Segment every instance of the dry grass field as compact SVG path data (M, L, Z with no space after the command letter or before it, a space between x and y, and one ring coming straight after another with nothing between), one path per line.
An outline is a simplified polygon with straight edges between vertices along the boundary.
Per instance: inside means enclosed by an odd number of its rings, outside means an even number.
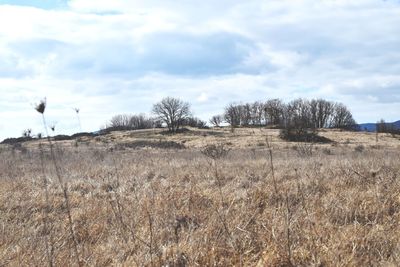
M326 144L309 144L285 142L279 139L277 130L255 129L237 129L232 134L229 129L193 130L175 135L166 135L157 130L117 132L104 136L54 143L54 157L46 140L24 143L20 146L0 146L0 266L400 266L400 138L382 134L377 139L373 133L356 133L327 130L320 133L334 142ZM208 156L201 152L209 144L217 144L215 151L222 147L228 154L213 157L209 149Z

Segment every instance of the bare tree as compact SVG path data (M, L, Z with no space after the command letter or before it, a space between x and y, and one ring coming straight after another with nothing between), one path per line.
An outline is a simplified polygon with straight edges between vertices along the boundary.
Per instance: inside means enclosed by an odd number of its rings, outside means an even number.
M191 116L184 119L182 124L180 125L185 126L187 126L194 127L202 129L207 128L207 123L199 118Z
M251 105L251 117L252 125L259 126L261 126L263 122L264 113L264 109L265 109L264 103L257 101Z
M321 128L328 127L328 122L330 117L331 117L333 109L333 103L322 99L312 99L309 103L310 113L311 117L310 118L313 128Z
M283 124L284 116L285 104L279 99L271 99L266 102L264 107L265 111L264 116L265 114L265 118L266 124L279 125Z
M129 119L129 126L133 129L147 129L155 127L155 123L153 118L150 118L143 114L138 114L140 115L131 115Z
M307 100L299 98L288 103L287 107L285 111L285 128L292 128L298 130L296 131L302 132L309 128L313 128L311 118L312 118L310 106L310 102Z
M189 103L183 101L179 99L170 97L163 98L159 103L154 104L152 111L157 117L167 125L168 129L172 132L176 132L180 127L186 118L191 117L190 107Z
M387 124L384 119L382 119L376 123L376 132L383 133L387 132Z
M128 130L147 129L156 127L157 124L154 118L148 117L146 115L142 114L135 115L125 114L120 114L112 117L110 121L105 125L105 128L117 130Z
M210 119L210 123L215 127L220 127L220 126L223 121L223 117L220 115L216 115L214 116Z
M238 105L231 103L233 104L229 104L225 109L224 116L225 121L230 124L232 128L241 125L241 110L240 105Z
M110 121L108 125L107 125L108 127L119 128L123 129L124 128L128 129L130 124L130 116L126 114L119 114L114 116L113 116Z
M330 123L331 128L336 128L352 130L356 128L356 123L351 113L345 105L341 103L336 103L334 106L333 111L333 115L331 121L331 125Z
M331 117L333 113L334 104L331 102L322 99L318 99L316 100L311 100L310 103L310 107L312 115L312 120L315 128L324 128L329 126L329 120Z

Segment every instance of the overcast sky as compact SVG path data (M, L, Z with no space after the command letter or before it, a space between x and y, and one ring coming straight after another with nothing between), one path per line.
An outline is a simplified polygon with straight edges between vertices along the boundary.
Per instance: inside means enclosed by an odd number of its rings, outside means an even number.
M231 102L249 101L279 98L288 101L299 97L318 98L342 102L348 106L358 122L374 122L383 117L386 121L400 120L400 2L396 0L241 0L202 0L95 0L0 0L0 140L10 136L19 137L25 128L32 128L34 133L44 132L39 114L33 110L33 105L46 96L49 104L46 113L49 123L55 123L58 133L70 133L80 131L73 107L79 108L83 131L95 131L116 113L149 113L153 104L166 96L178 97L191 103L195 115L204 119L222 112L225 105Z

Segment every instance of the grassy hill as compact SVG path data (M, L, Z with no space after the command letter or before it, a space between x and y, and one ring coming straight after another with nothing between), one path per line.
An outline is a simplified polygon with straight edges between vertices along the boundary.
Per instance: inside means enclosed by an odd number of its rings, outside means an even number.
M396 266L400 265L400 225L400 141L398 136L379 134L377 141L375 133L328 130L320 131L320 135L330 139L332 143L314 144L287 142L280 139L278 129L238 128L233 133L224 128L205 130L193 129L173 136L159 130L115 132L102 136L85 137L53 143L53 155L46 140L36 140L14 145L0 146L0 231L0 266L56 265L125 266L328 266L335 265L366 266L375 265Z
M375 123L362 123L364 124L359 124L360 130L362 131L375 132L376 130L377 124ZM385 124L391 127L394 127L396 129L400 129L400 120L390 123L387 123Z

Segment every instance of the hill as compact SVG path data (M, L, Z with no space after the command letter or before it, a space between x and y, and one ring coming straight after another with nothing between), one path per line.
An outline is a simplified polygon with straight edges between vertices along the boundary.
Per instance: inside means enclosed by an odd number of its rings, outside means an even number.
M374 132L376 131L376 123L364 123L359 125L361 131ZM387 126L392 126L396 128L396 129L400 129L400 120L398 120L398 121L390 123L386 123Z
M119 149L154 149L175 148L200 149L209 144L224 144L232 149L247 149L256 148L261 149L267 146L266 137L276 148L281 148L298 145L298 142L288 142L283 140L279 137L280 129L252 128L237 128L232 133L229 127L223 128L199 129L190 127L177 134L170 134L162 129L155 129L116 131L101 135L96 135L84 133L78 134L71 136L56 136L51 139L55 140L58 146L68 149L76 146L111 147ZM375 145L376 137L373 133L367 132L360 132L346 131L334 129L320 129L317 134L325 139L332 141L332 144L319 144L319 146L340 145L344 145L353 146L362 145L366 146ZM381 134L379 144L386 147L397 146L397 140L389 135ZM25 142L21 143L23 147L34 149L40 144L47 144L46 139L30 139Z
M318 134L333 141L329 143L304 143L286 142L279 138L279 129L239 128L232 132L226 128L203 130L191 128L174 136L161 130L118 131L100 136L79 136L72 140L67 139L53 142L52 151L45 140L35 140L14 144L0 145L0 262L0 266L278 266L399 266L400 221L400 144L399 137L381 133L377 141L375 133L322 130Z

